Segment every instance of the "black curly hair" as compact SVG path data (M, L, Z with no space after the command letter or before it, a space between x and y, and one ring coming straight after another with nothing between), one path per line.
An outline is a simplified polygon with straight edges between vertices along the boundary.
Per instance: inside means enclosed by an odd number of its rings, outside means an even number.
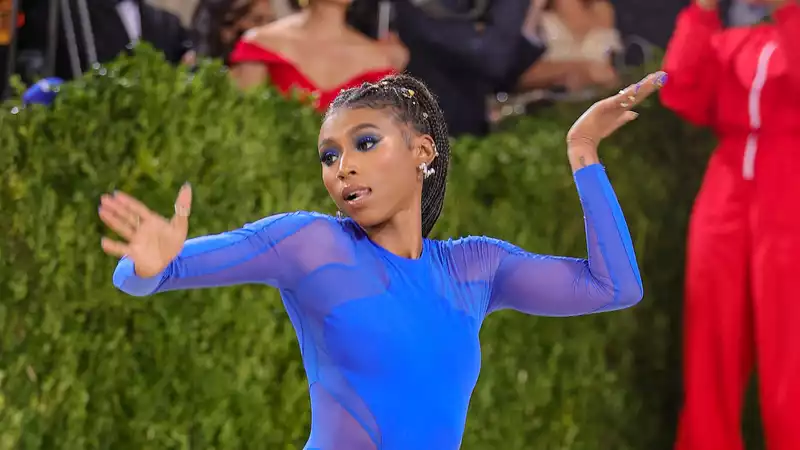
M398 121L409 126L412 130L421 135L428 135L433 139L437 153L430 167L435 171L429 177L424 179L422 194L422 231L424 238L429 235L442 211L445 197L447 175L450 157L450 145L447 127L442 111L435 97L423 82L409 75L403 74L389 75L376 83L364 83L359 87L342 90L328 108L325 119L340 108L354 109L358 108L387 109L392 111Z

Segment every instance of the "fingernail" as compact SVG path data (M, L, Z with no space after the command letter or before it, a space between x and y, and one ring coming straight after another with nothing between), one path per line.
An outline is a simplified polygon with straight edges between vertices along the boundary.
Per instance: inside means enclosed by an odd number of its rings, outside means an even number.
M659 87L663 87L666 83L668 79L668 74L665 72L660 72L655 81L655 84Z
M640 113L632 112L633 113L632 116L632 120L636 119L637 117L638 119L639 114Z
M185 181L183 185L183 187L191 187L191 183L189 181Z

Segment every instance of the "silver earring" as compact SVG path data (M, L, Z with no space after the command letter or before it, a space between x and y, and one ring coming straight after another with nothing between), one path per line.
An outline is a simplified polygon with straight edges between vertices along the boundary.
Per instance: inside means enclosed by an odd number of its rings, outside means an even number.
M425 179L426 179L435 173L435 169L431 168L429 168L427 163L422 163L419 165L419 169L422 173Z
M344 217L343 213L339 210L337 210L336 215L337 219L343 219Z

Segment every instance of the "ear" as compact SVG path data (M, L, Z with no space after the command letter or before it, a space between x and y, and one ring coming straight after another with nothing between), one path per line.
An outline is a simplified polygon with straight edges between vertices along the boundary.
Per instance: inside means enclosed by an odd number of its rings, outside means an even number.
M412 151L414 152L415 164L418 165L424 163L430 165L436 157L436 147L433 139L428 133L414 137L412 144Z

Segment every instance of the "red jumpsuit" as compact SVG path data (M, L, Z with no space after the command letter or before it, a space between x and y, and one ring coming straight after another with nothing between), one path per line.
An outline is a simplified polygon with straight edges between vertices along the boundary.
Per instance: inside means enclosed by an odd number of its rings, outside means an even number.
M745 387L754 365L757 369L763 422L769 450L800 450L800 254L800 6L793 0L773 13L774 23L747 28L723 29L716 13L691 4L681 13L664 62L670 79L661 92L662 103L693 124L711 127L720 141L709 163L702 186L694 206L689 228L684 335L684 403L678 426L676 450L742 450L740 423Z

